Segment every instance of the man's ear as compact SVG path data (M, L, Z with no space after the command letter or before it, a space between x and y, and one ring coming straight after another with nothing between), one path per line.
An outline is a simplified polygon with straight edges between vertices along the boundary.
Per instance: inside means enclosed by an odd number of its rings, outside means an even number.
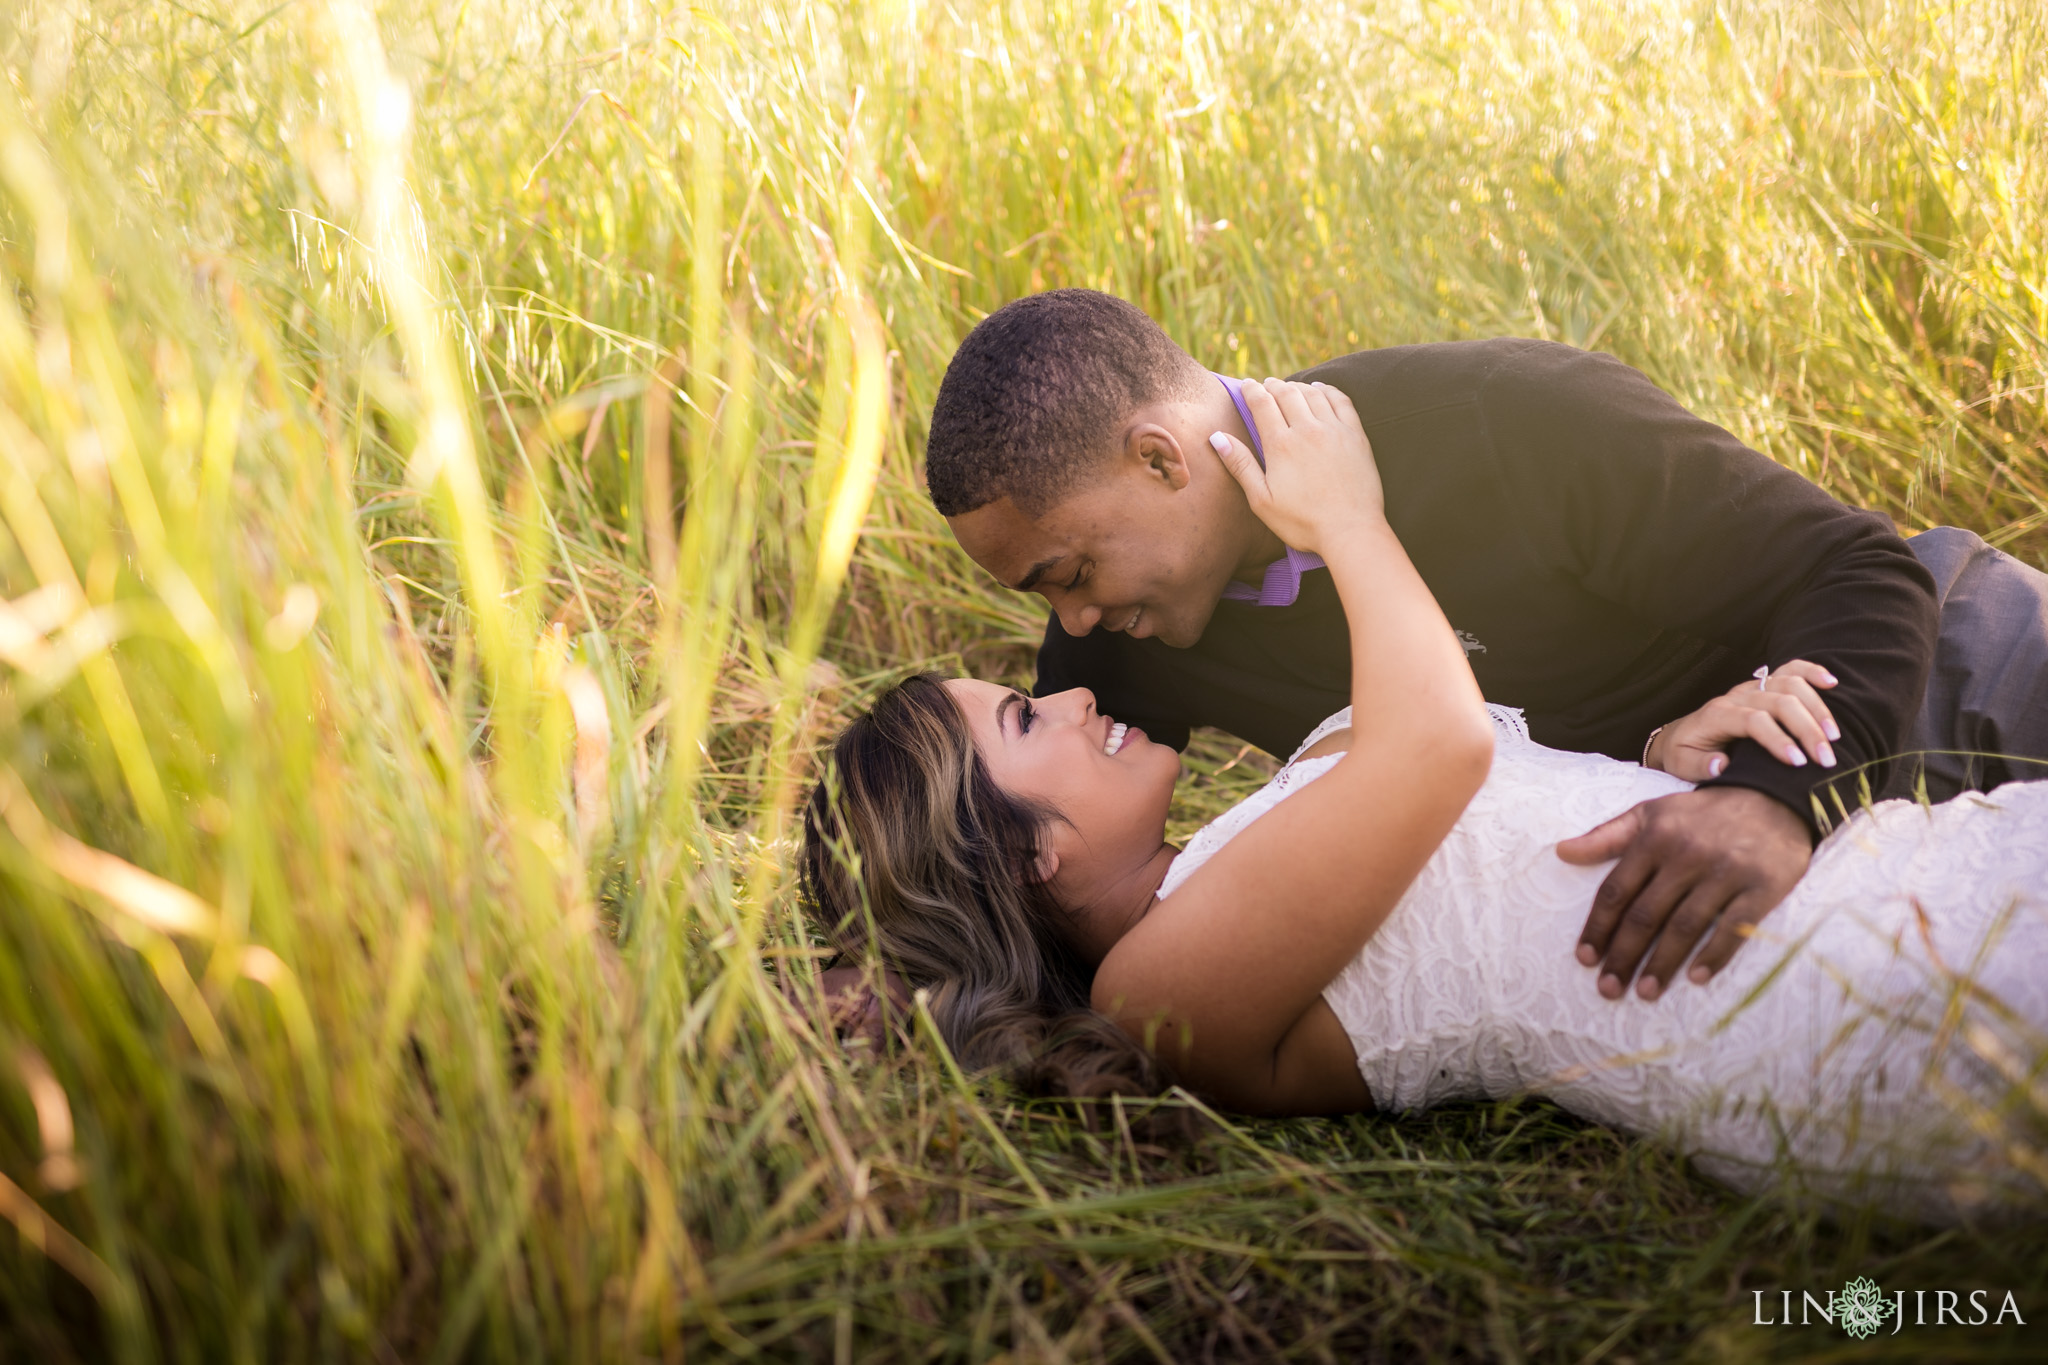
M1188 455L1175 436L1166 428L1155 423L1141 423L1131 428L1126 438L1126 456L1144 467L1150 476L1160 479L1174 491L1185 489L1192 478Z

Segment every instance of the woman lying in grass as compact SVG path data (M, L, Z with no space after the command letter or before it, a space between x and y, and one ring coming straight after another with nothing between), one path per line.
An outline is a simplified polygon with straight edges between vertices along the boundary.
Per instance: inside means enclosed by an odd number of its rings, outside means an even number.
M2009 1103L2048 1035L2048 783L2019 784L1932 808L1896 801L1858 814L1822 843L1802 884L1759 926L1759 939L1704 984L1657 999L1604 999L1587 989L1574 948L1603 869L1566 865L1555 843L1686 782L1670 773L1535 745L1513 712L1484 705L1460 644L1384 519L1365 434L1341 392L1269 380L1285 428L1267 436L1265 471L1241 444L1218 450L1274 533L1327 562L1353 630L1352 705L1319 727L1270 785L1175 849L1162 839L1179 755L1098 713L1083 689L1037 700L986 682L913 677L845 732L806 814L805 880L812 911L832 940L923 989L945 1039L967 1065L1007 1067L1034 1090L1156 1089L1166 1075L1245 1113L1324 1115L1535 1091L1588 1118L1673 1142L1718 1177L1745 1189L1782 1181L1837 1198L1880 1197L1937 1219L2022 1200L2039 1141ZM1695 754L1740 732L1740 709L1719 706L1682 722Z

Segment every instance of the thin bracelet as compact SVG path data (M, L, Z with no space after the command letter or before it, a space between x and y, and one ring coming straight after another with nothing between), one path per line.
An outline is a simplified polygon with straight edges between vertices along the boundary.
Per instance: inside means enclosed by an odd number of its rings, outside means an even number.
M1644 745L1640 765L1645 768L1649 768L1649 754L1652 746L1665 727L1661 725L1651 732ZM1663 769L1653 769L1661 771Z

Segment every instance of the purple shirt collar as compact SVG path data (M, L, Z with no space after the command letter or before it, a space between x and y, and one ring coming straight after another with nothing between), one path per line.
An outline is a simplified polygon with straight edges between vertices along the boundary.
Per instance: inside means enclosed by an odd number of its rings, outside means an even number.
M1262 585L1256 587L1234 579L1227 584L1222 595L1223 600L1250 603L1265 607L1290 606L1298 599L1303 572L1326 567L1318 555L1286 547L1284 557L1268 565L1264 572ZM1261 439L1256 425L1243 399L1238 380L1219 374L1215 374L1230 397L1248 433L1252 450L1262 469L1265 464Z

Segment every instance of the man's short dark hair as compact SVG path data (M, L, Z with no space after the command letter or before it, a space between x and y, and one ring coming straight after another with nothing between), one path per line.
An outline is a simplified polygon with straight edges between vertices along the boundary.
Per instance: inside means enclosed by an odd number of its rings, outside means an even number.
M1090 467L1108 453L1107 443L1136 409L1151 402L1198 394L1203 371L1145 312L1126 301L1092 289L1060 289L1015 300L985 318L966 337L946 369L933 410L926 459L928 489L940 513L951 518L1007 497L1028 515L1037 516L1083 483Z

